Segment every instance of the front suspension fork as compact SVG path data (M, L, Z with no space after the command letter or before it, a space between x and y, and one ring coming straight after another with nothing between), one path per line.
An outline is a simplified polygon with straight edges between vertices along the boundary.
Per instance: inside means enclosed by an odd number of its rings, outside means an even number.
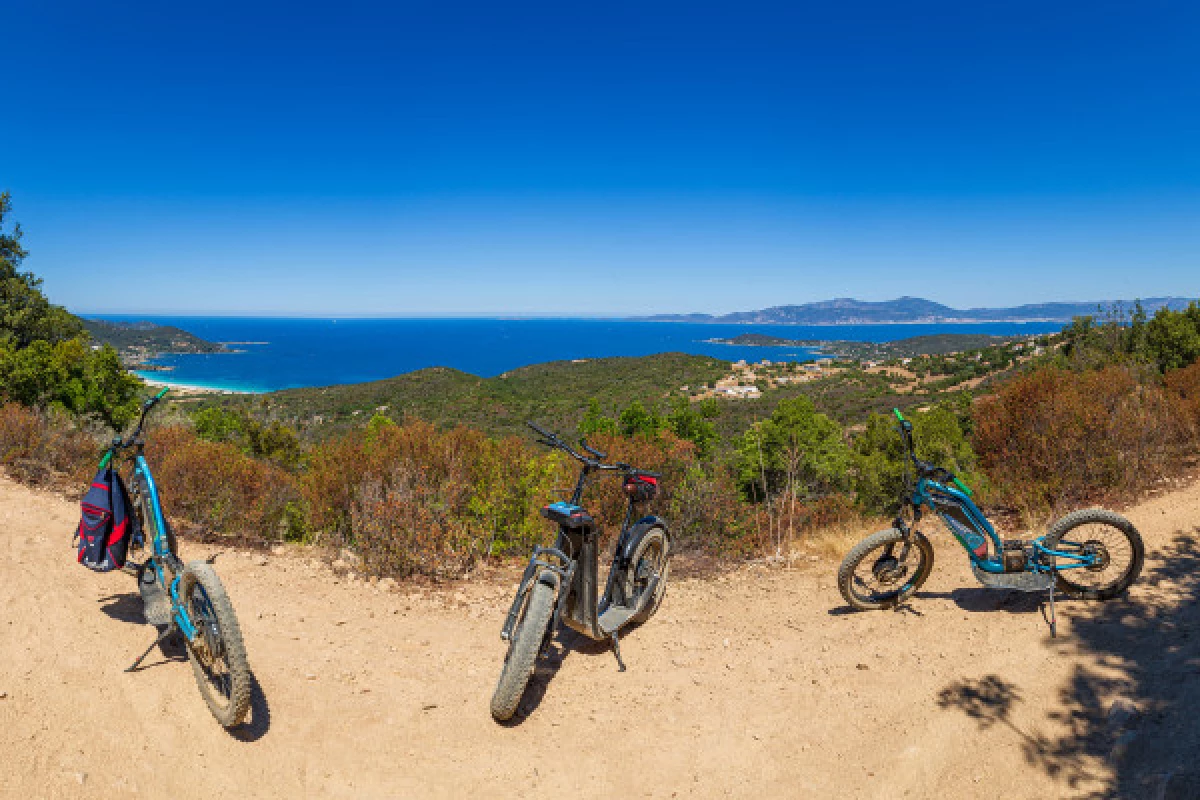
M556 629L575 570L575 562L559 549L547 547L536 547L526 568L501 632L502 640L509 641L515 628L525 594L531 589L533 581L537 580L542 570L548 570L559 576L559 596L551 628ZM556 564L542 558L543 555L550 555L560 561ZM566 592L562 588L565 583L567 587Z

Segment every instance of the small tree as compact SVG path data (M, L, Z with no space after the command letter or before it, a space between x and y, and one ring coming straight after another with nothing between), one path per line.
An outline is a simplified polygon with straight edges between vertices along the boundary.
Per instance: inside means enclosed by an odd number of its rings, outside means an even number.
M599 401L594 397L590 399L588 407L578 427L580 435L586 437L598 434L615 434L617 430L617 422L603 413Z
M21 245L22 233L20 226L6 227L4 218L12 211L9 193L0 193L0 398L39 408L56 408L73 414L94 416L114 427L125 425L137 412L136 394L142 383L122 368L116 353L109 347L93 350L89 345L81 321L61 307L50 304L40 289L41 281L33 273L18 271L27 253Z
M1163 371L1186 367L1200 359L1200 305L1192 301L1184 312L1176 312L1166 308L1160 309L1146 325L1146 348L1149 355Z
M664 426L664 422L661 417L647 410L640 401L635 401L621 412L618 419L618 426L619 432L626 436L641 435L649 437L655 436Z
M743 495L756 502L765 502L770 536L777 554L782 554L784 542L794 537L798 501L818 498L847 486L849 455L840 426L832 419L816 411L811 398L801 397L782 400L769 418L755 424L744 434L737 451L738 480Z
M719 415L718 405L712 397L695 404L684 398L678 398L667 417L667 427L679 438L692 442L696 447L697 455L704 460L712 455L718 440L718 435L715 424L711 421Z
M850 455L840 427L834 420L818 412L810 398L803 396L782 400L769 418L753 425L744 435L737 449L739 483L745 495L753 500L762 500L781 493L810 497L822 495L846 486Z
M5 218L11 211L10 194L0 192L0 347L7 346L14 350L22 349L37 341L45 341L52 345L84 335L82 322L61 307L50 304L40 289L42 281L32 273L18 271L28 252L20 245L23 233L19 223L6 231Z

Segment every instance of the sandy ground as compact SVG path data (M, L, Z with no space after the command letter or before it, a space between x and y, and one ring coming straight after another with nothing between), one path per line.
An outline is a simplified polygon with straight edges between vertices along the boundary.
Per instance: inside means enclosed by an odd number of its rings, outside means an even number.
M1200 797L1195 761L1200 675L1197 603L1200 485L1185 486L1129 510L1150 551L1143 579L1127 599L1106 604L1061 602L1059 639L1051 640L1037 599L978 587L943 533L933 579L906 611L848 614L833 583L835 562L821 561L792 570L751 566L718 579L674 581L659 615L622 641L629 672L620 673L606 648L571 639L539 674L514 725L493 723L487 706L505 649L498 634L511 590L510 578L482 580L435 593L403 586L391 591L341 577L302 554L223 553L215 562L238 611L258 687L252 723L232 736L211 719L180 650L156 651L138 673L121 672L155 634L142 620L134 580L126 574L95 575L74 564L69 540L78 514L72 503L0 480L0 797L412 797L529 796L564 791L587 797L1009 798L1100 797ZM183 555L202 558L212 550L193 545Z

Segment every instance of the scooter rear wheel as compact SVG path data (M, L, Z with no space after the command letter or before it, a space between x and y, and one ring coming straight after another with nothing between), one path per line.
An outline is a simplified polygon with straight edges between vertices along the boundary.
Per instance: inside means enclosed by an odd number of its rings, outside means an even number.
M496 721L505 722L515 714L533 671L553 613L555 593L554 588L538 579L534 581L528 592L510 640L505 662L491 701L491 714Z
M1107 600L1123 594L1140 574L1144 560L1144 543L1139 533L1130 521L1113 512L1093 507L1070 513L1053 524L1043 543L1046 549L1090 553L1097 559L1093 567L1061 570L1057 572L1057 584L1060 591L1074 594L1084 599ZM1059 559L1059 565L1067 563L1067 559Z
M630 606L637 607L642 601L642 594L649 589L648 584L656 574L659 578L654 595L642 613L634 617L632 622L639 623L646 621L656 613L665 595L669 570L669 539L664 529L655 526L644 535L632 557L623 579L623 597Z

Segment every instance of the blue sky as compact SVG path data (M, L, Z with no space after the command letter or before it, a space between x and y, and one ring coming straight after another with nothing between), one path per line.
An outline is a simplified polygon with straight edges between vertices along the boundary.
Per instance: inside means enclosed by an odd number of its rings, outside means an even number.
M354 314L718 312L846 296L879 300L911 293L959 306L1200 293L1200 5L1192 2L490 3L120 3L5 0L2 16L5 121L0 126L0 187L11 191L34 269L54 299L77 311Z

